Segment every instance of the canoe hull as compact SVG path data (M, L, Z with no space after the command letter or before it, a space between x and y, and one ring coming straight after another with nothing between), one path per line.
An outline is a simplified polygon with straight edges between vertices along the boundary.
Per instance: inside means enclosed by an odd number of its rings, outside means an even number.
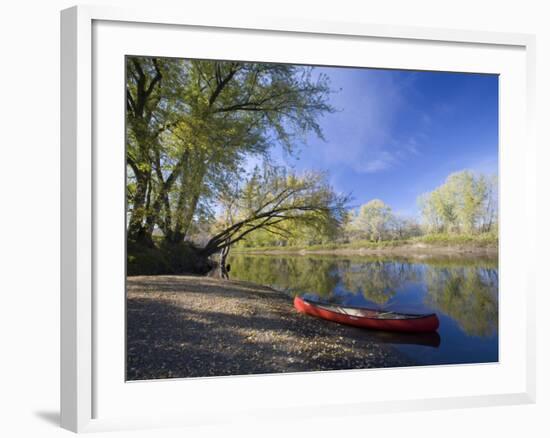
M437 330L439 326L439 320L435 314L421 315L417 317L404 319L381 319L348 315L317 306L297 296L294 298L294 306L299 312L342 324L375 330L416 333L429 332L433 332Z

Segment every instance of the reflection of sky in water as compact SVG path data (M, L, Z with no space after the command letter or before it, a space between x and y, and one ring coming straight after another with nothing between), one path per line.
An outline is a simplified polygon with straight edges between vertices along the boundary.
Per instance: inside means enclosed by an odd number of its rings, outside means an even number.
M384 335L384 343L389 343L421 364L437 364L493 362L498 360L498 271L496 260L456 259L433 262L408 262L339 257L273 256L248 256L232 256L232 277L269 285L293 295L298 294L320 301L391 310L408 313L436 313L440 320L439 336L441 341L438 347L423 345L412 340L409 344L396 336L393 344L391 334Z

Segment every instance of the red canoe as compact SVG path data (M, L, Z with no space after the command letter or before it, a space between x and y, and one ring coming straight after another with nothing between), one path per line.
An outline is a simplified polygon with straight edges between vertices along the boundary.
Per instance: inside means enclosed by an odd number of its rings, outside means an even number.
M439 326L439 321L436 314L407 314L377 310L357 307L341 306L340 305L316 303L300 297L296 296L294 300L294 306L300 312L335 322L369 329L390 331L407 332L432 332L437 330Z

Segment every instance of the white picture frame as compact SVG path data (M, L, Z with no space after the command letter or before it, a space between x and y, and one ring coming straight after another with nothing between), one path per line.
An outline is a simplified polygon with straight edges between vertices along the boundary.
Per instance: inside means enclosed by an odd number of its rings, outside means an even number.
M364 413L528 403L535 401L534 277L528 255L521 261L514 259L514 253L528 254L535 244L534 215L527 214L527 209L513 207L520 201L535 209L535 144L533 136L535 38L530 35L392 26L268 18L230 20L210 14L202 16L189 15L183 11L165 11L157 9L142 11L107 7L77 6L61 12L61 419L62 427L77 432L209 423L214 409L217 422L254 417L356 415ZM108 348L119 359L122 355L119 332L125 316L119 312L125 290L120 290L112 307L108 297L97 300L111 277L100 266L110 262L105 255L105 232L101 228L103 209L97 208L102 202L120 202L116 189L110 201L103 187L114 187L119 182L105 165L105 153L97 153L97 142L102 139L102 100L96 89L104 71L93 63L105 52L106 60L125 52L117 25L136 36L143 29L160 34L185 29L207 35L237 33L239 38L301 39L336 38L339 44L384 44L398 47L378 65L393 68L414 68L416 60L406 60L405 45L429 51L463 50L467 60L471 49L471 68L500 74L509 67L513 80L503 86L516 90L510 95L504 89L501 119L510 123L501 128L505 141L513 138L517 144L506 149L501 167L501 199L510 199L501 208L502 221L500 250L507 258L501 258L501 270L516 260L518 269L501 276L501 284L521 293L518 329L510 342L519 347L492 368L469 366L441 367L419 367L414 371L394 369L378 376L367 370L275 376L193 379L189 382L142 382L137 385L120 381L120 372L98 352ZM166 393L172 398L185 384L187 397L204 390L222 395L239 389L250 396L260 384L265 384L269 391L298 384L303 390L325 381L329 392L336 387L362 379L391 379L396 382L413 376L415 380L432 379L452 380L461 375L488 381L487 375L494 375L496 380L476 392L464 387L449 392L443 387L426 395L412 388L406 393L395 390L387 397L345 396L330 403L314 394L300 398L286 409L259 408L238 399L233 410L226 412L200 399L195 403L193 412L182 402L169 411L161 402L147 408L146 415L123 410L121 400L152 399ZM416 68L468 70L468 63L459 57L444 56ZM511 333L505 299L501 306L501 348ZM531 225L520 241L514 237L513 226L519 219ZM503 59L493 64L474 53L477 49L494 52ZM116 334L112 346L103 334L105 325ZM507 177L515 169L518 187L511 190ZM109 56L101 32L106 32L114 51ZM160 50L152 39L143 51ZM111 390L112 406L107 406L104 394ZM115 256L123 243L115 236L112 245L118 245ZM265 46L267 60L276 55ZM280 402L282 395L273 392L274 399ZM337 56L329 51L322 56ZM510 370L498 374L510 364Z

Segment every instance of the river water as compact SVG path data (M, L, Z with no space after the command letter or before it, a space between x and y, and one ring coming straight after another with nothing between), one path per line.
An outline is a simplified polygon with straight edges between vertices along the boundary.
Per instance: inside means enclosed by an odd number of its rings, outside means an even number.
M299 294L318 301L382 309L408 313L422 313L435 312L441 321L437 334L419 335L408 335L388 333L364 333L377 337L421 365L496 362L498 358L498 260L492 257L434 257L414 258L361 256L281 255L233 254L229 261L231 265L231 278L249 281L273 287L292 296Z

